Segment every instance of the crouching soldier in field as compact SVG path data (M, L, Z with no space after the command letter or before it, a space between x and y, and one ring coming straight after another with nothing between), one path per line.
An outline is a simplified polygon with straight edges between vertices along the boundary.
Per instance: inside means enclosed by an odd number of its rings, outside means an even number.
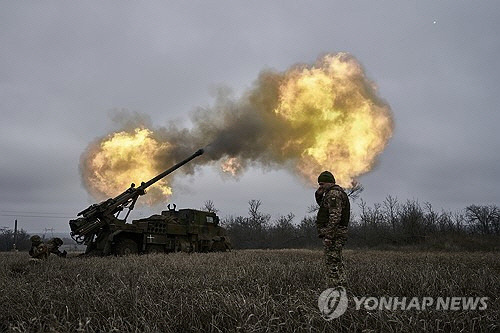
M32 242L31 247L29 251L30 256L35 259L45 259L49 256L48 250L46 245L38 235L35 235L30 238L31 244Z
M35 235L30 238L32 244L29 253L32 258L39 259L46 259L51 253L55 254L60 257L66 257L67 253L66 251L60 252L59 247L64 243L61 239L56 237L51 239L45 243L42 240L39 235Z
M51 239L46 243L48 248L48 252L51 253L52 253L60 257L65 257L67 256L67 252L64 250L62 253L59 249L59 247L63 245L63 243L62 239L56 237Z
M349 199L343 188L336 184L333 174L328 171L323 171L318 178L318 183L319 187L315 194L316 201L319 206L316 223L319 237L323 239L326 266L328 271L327 281L328 287L345 286L346 280L342 257L342 249L346 242L348 225L350 217L350 206Z

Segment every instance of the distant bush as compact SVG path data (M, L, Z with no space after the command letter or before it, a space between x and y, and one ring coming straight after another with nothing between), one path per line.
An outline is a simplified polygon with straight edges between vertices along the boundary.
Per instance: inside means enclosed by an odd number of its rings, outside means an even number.
M240 216L236 217L231 216L223 220L223 224L231 237L231 241L235 248L245 249L254 248L270 248L274 249L291 248L315 248L320 247L321 243L317 236L315 223L315 219L311 217L304 217L301 222L297 225L293 223L295 216L291 213L279 217L275 220L271 220L271 215L260 212L261 200L251 200L249 203L249 209L247 217Z

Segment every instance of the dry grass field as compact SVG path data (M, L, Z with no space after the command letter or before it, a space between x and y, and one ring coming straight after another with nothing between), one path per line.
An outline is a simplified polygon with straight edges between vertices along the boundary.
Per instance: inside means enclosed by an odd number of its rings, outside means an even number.
M500 256L494 252L463 253L374 251L346 250L345 255L349 283L348 294L356 296L375 296L439 297L472 296L488 297L488 309L471 311L415 310L356 310L352 303L340 318L327 321L322 318L317 306L318 296L325 287L321 252L309 250L243 250L226 253L194 254L179 253L122 257L92 258L71 257L66 259L53 256L44 262L29 261L27 253L0 253L0 331L13 332L307 332L498 332L500 328Z

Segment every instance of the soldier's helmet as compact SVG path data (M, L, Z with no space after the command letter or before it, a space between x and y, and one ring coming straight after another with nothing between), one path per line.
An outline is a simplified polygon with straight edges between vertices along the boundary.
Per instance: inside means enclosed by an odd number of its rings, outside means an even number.
M42 241L40 237L41 236L35 235L31 237L30 240L35 246L40 244L41 242L42 244Z
M58 247L62 245L63 243L62 239L61 239L57 237L56 238L52 238L50 242L57 246Z
M335 183L335 179L332 173L328 171L323 171L318 177L318 183Z

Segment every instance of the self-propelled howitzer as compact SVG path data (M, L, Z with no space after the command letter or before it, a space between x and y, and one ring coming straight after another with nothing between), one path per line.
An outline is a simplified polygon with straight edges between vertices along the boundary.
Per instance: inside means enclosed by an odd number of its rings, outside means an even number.
M182 210L178 212L171 210L164 212L160 215L156 215L130 223L126 223L127 218L134 207L138 198L146 193L146 189L172 172L204 153L202 148L189 157L161 173L147 182L142 182L138 188L132 183L128 189L119 195L97 204L92 205L77 214L78 218L70 220L71 236L79 244L87 245L86 253L101 255L113 254L124 254L144 252L155 252L181 249L198 250L211 250L214 246L218 249L226 249L230 247L229 241L220 241L226 239L224 230L218 226L219 218L212 213L190 210ZM190 211L189 216L204 214L207 221L211 221L210 235L200 235L200 237L194 237L193 228L178 228L179 224L191 225L190 221L179 219L178 214L183 211ZM197 243L191 245L191 239L199 240L209 240L196 248ZM128 210L124 219L119 218L120 213L127 208ZM199 218L193 220L201 221Z

